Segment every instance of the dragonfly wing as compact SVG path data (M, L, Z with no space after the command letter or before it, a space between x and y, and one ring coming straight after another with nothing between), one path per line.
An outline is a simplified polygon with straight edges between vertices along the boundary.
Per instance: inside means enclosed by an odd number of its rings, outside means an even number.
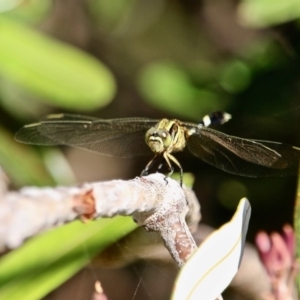
M45 121L95 121L100 119L98 118L89 116L85 116L76 114L59 113L57 114L50 114L43 116L39 119L40 122Z
M15 139L24 143L40 145L67 145L82 148L109 155L128 157L143 155L147 155L151 152L144 139L146 131L153 126L159 121L143 118L136 118L120 119L104 120L74 115L50 115L49 117L45 117L38 123L27 125L20 129L15 135Z
M251 177L295 175L299 172L300 149L295 147L274 142L244 139L227 135L217 131L207 128L203 128L199 133L191 135L188 139L188 148L193 154L208 163L230 173Z

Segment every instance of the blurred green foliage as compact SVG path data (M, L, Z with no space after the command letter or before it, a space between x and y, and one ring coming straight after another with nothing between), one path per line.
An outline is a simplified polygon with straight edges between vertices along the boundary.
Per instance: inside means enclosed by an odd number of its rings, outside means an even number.
M89 110L101 107L107 105L115 94L115 84L112 74L98 61L86 53L82 52L78 49L51 39L36 32L23 25L17 23L6 18L0 18L0 27L2 31L0 37L0 74L28 92L33 94L46 103L67 109Z
M199 116L199 112L194 108L198 106L198 102L201 101L201 107L203 111L207 113L218 110L224 110L229 101L220 101L218 93L205 88L200 88L193 85L188 76L187 72L169 63L159 62L161 63L152 64L140 73L138 85L139 89L145 98L146 101L160 109L181 117L198 120Z
M243 0L240 6L240 12L242 23L249 26L254 27L262 28L272 26L299 19L300 17L300 10L299 1L295 0L278 1L268 0Z
M8 254L0 260L0 283L1 289L0 294L0 298L7 300L23 298L29 300L40 299L48 293L77 272L83 267L88 264L94 256L112 244L117 240L131 232L136 226L130 218L119 217L111 219L103 219L85 224L79 221L75 221L69 224L34 238L29 241L22 247Z
M14 186L33 185L51 185L71 183L75 180L65 157L59 150L34 148L16 143L13 139L14 132L26 122L35 122L41 115L62 110L107 118L135 116L160 118L164 115L197 122L205 114L217 110L224 110L233 114L233 119L221 129L227 133L252 138L276 140L299 146L300 68L300 8L298 0L276 0L168 1L164 0L142 1L108 0L70 1L7 0L0 3L0 163L11 178ZM249 199L254 203L252 219L258 218L257 224L250 224L250 234L262 226L269 226L290 221L295 185L291 179L269 182L242 179L225 174L217 178L209 167L195 163L195 158L182 158L183 169L196 175L195 190L199 186L200 199L205 211L204 221L219 226L233 205L243 193L249 193ZM105 166L97 169L99 176L104 178L109 168ZM144 165L138 165L136 170L132 167L132 176L139 174ZM116 175L122 168L122 162L114 166ZM63 247L58 246L52 253L62 253ZM20 247L20 257L27 255ZM49 286L41 294L49 292ZM22 268L19 258L16 262ZM92 165L85 169L97 168ZM68 234L73 235L72 229Z

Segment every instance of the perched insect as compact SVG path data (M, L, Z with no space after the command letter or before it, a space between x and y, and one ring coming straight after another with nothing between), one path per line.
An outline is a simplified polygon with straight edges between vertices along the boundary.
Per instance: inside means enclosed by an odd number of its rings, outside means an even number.
M147 165L141 175L146 175L154 162L159 157L163 157L169 168L171 175L174 169L172 163L179 167L181 176L181 184L183 171L180 163L172 154L182 150L187 146L192 154L212 165L227 172L239 175L254 177L297 175L299 171L300 148L269 141L245 139L224 134L206 127L212 124L223 124L231 118L228 113L217 112L203 118L199 124L166 119L158 120L143 118L128 118L107 120L69 114L59 114L49 115L43 118L37 123L26 125L16 133L15 138L19 142L38 145L68 145L95 151L103 154L126 157L131 157L145 155L154 152L155 156Z

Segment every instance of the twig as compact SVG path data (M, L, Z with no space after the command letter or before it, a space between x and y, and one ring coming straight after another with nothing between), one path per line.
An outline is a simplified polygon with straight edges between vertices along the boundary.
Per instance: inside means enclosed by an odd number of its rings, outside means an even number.
M149 231L158 231L162 237L167 248L180 268L197 247L185 221L186 216L189 210L188 201L193 209L190 215L196 224L200 219L199 208L196 204L197 200L192 191L182 189L177 182L160 174L153 174L145 177L138 177L130 181L115 180L107 182L86 183L80 186L49 188L26 187L17 192L4 192L0 201L0 250L16 248L21 245L25 239L44 231L79 218L83 220L115 216L119 215L132 216L138 225L142 226ZM0 175L0 183L3 183ZM194 213L198 208L198 214Z

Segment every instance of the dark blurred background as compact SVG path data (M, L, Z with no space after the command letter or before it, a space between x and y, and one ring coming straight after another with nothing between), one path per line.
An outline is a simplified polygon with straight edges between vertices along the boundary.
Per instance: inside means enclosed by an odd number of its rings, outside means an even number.
M149 1L139 0L71 0L59 1L11 0L0 3L0 163L11 179L13 188L27 185L50 185L86 182L95 180L130 179L139 174L151 157L132 159L108 157L72 148L48 149L17 144L13 139L14 132L24 124L37 121L43 114L60 112L79 113L106 119L125 117L176 118L186 121L200 121L205 114L215 111L228 111L233 117L231 121L215 129L235 136L276 141L300 147L299 129L300 121L300 10L298 1L239 0L197 0L178 1L156 0ZM202 222L214 227L220 226L231 217L240 198L246 196L251 201L252 209L248 238L251 243L258 230L278 230L286 223L292 223L296 183L296 177L270 178L245 178L228 174L206 164L186 151L176 156L186 171L195 175L194 187L201 204ZM111 295L111 299L164 299L151 295L151 284L147 283L146 293L139 298L133 294L123 298ZM145 273L152 267L148 265L142 267ZM56 292L50 299L61 299ZM116 281L124 283L124 278Z

